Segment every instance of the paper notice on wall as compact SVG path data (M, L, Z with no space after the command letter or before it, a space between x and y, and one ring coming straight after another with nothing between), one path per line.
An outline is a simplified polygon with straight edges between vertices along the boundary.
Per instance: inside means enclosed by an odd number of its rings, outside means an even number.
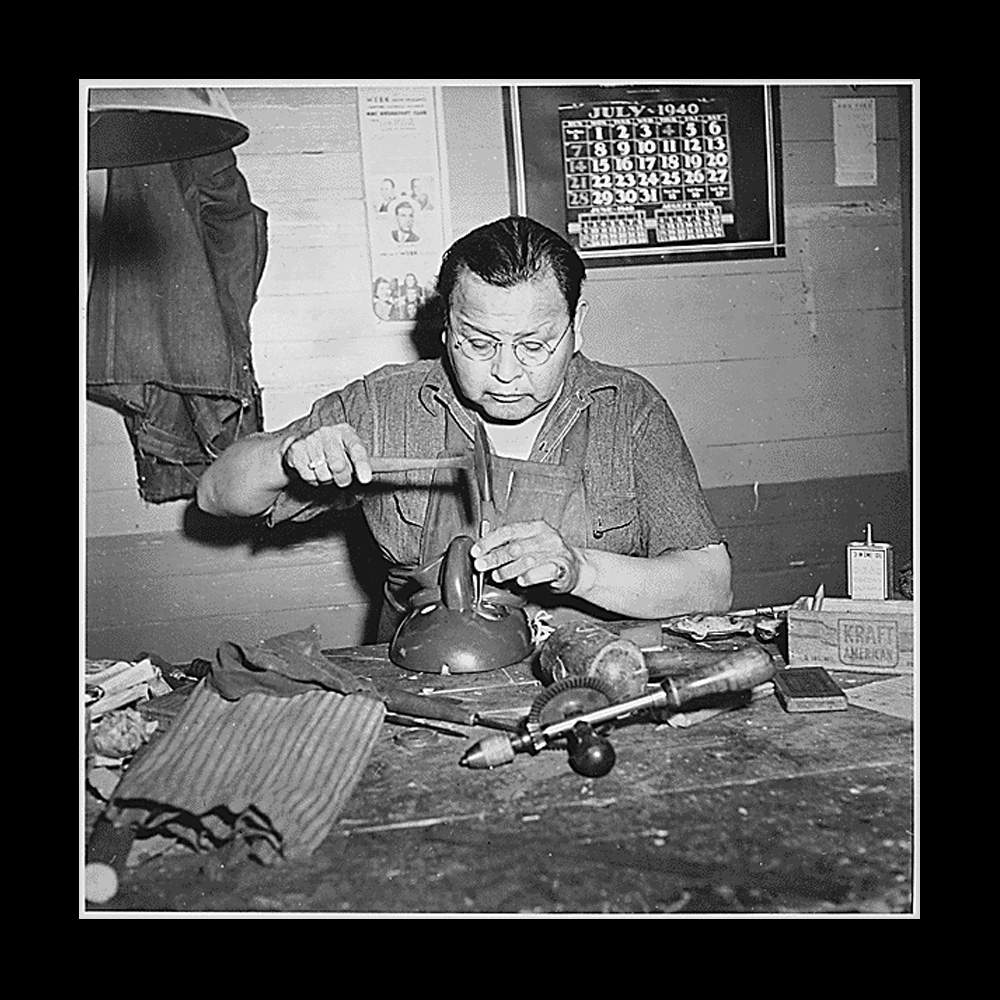
M371 266L371 308L377 323L412 323L433 291L443 251L450 241L450 228L440 91L433 88L389 87L358 89L360 127Z
M877 184L877 156L875 114L875 102L873 98L835 99L833 103L834 125L835 180L836 186L873 186Z

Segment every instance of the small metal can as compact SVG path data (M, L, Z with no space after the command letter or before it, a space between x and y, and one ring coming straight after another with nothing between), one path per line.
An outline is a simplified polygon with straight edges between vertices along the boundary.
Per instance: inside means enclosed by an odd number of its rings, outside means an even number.
M856 600L886 600L891 597L893 576L893 548L891 544L873 541L871 524L867 524L865 541L850 542L847 547L847 577L849 598Z

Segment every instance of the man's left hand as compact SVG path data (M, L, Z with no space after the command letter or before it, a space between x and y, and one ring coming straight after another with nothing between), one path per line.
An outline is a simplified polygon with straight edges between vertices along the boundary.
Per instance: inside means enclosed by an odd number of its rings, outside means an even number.
M521 586L546 584L556 593L570 593L579 581L582 557L579 551L568 545L559 532L543 521L531 521L506 525L487 534L472 547L471 552L477 573L491 571L493 580L499 584L513 579Z

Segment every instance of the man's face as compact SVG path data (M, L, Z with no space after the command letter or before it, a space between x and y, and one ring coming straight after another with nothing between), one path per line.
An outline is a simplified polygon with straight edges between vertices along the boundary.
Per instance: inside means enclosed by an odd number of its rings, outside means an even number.
M539 279L510 288L501 288L490 285L466 269L460 276L452 292L449 321L444 337L458 389L468 402L490 419L501 422L517 423L542 410L558 392L575 348L574 332L567 332L549 359L537 367L525 367L514 356L512 345L521 339L541 342L552 348L567 328L570 318L566 301L554 275L547 272ZM467 337L497 341L502 345L492 359L484 361L472 360L457 347L458 338Z
M404 205L399 207L396 211L397 224L399 229L405 232L412 230L414 214L412 207L408 205Z
M390 181L383 181L381 185L381 196L383 201L391 200L394 194L394 184Z

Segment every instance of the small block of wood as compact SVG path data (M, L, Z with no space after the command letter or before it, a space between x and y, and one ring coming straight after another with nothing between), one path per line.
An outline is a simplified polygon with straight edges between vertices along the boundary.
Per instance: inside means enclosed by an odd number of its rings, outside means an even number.
M848 701L846 695L822 667L794 667L777 671L774 678L774 686L776 695L787 712L802 712L842 711L848 709Z

